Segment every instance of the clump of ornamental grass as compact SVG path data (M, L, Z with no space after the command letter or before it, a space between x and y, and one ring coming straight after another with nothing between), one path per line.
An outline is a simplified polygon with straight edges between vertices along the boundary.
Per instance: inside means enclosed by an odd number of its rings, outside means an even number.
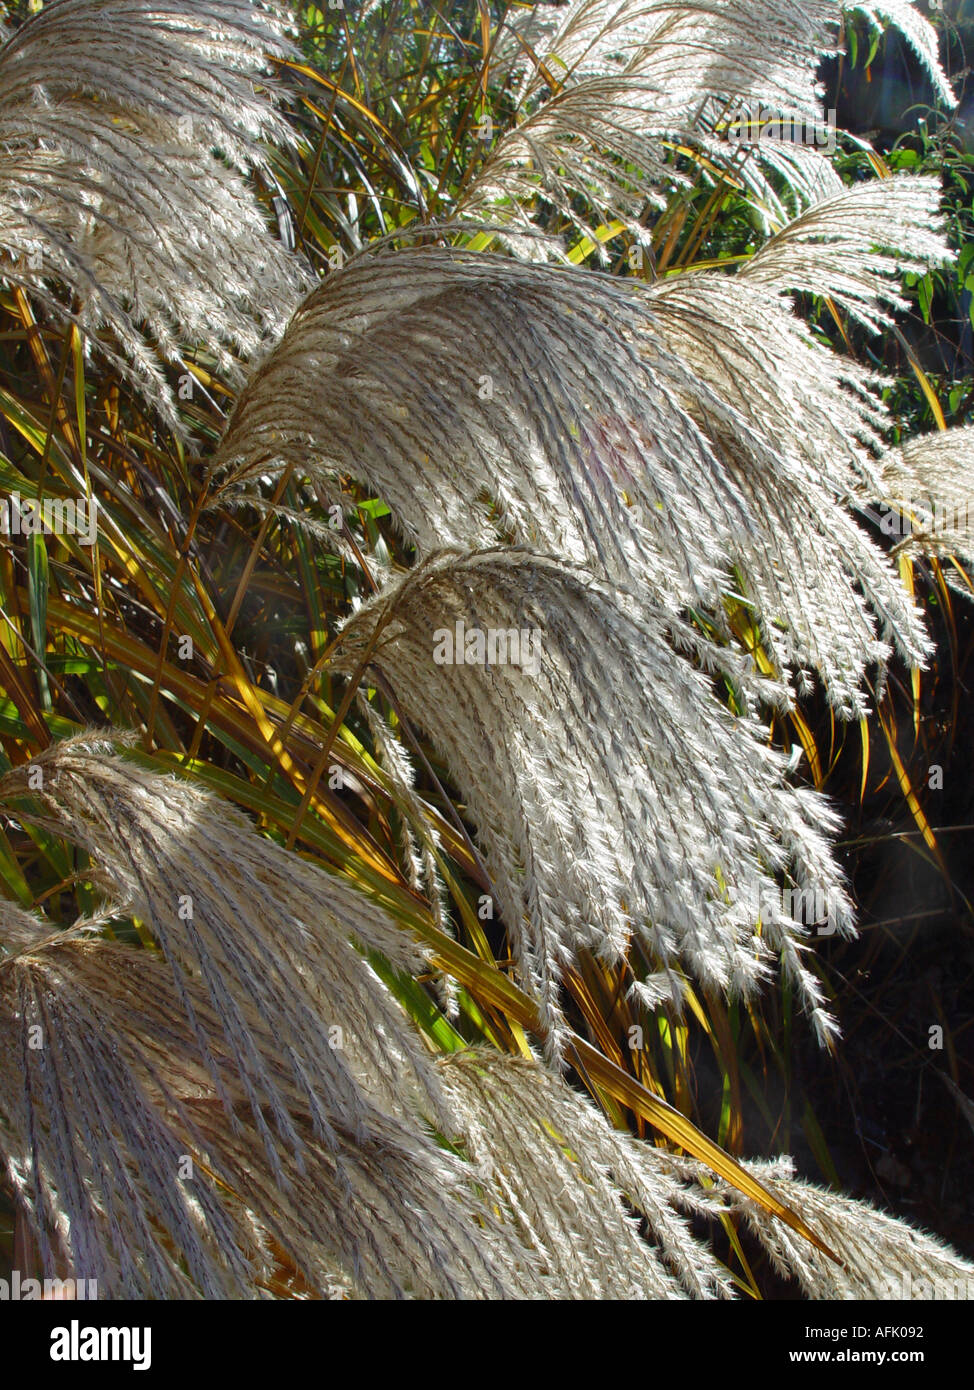
M807 1297L871 1297L918 1281L953 1295L974 1270L934 1239L864 1205L797 1181L786 1166L681 1158L618 1131L560 1072L575 1044L562 985L586 952L602 964L646 957L631 993L676 1015L691 984L750 1002L778 966L827 1044L836 1030L810 953L815 923L793 912L793 893L827 904L827 930L852 931L854 912L830 845L839 820L824 798L795 783L769 740L768 710L787 711L819 679L846 720L867 714L865 686L896 654L916 670L931 652L919 611L866 521L877 504L960 497L970 468L969 431L890 447L882 381L835 353L797 316L795 294L823 297L865 334L883 332L901 307L900 280L947 259L934 180L901 177L845 188L822 148L757 139L742 118L753 102L821 127L822 57L834 50L843 7L831 0L576 0L510 17L495 36L512 119L493 147L418 232L434 244L395 250L390 238L312 286L274 170L294 135L266 61L294 57L289 6L247 0L64 0L43 8L0 47L0 276L19 307L52 423L38 450L47 465L91 483L83 372L74 362L78 436L70 468L52 444L70 343L137 385L150 416L128 433L109 417L120 493L173 429L180 498L192 520L153 482L172 553L146 547L153 563L171 564L172 602L140 589L151 613L152 697L133 706L181 770L119 748L115 730L52 740L46 611L95 613L100 670L93 708L115 707L104 653L139 566L111 513L104 556L69 602L58 588L64 558L31 551L13 612L29 610L43 714L0 648L31 750L0 778L0 802L16 836L70 846L93 911L62 919L10 873L23 905L0 899L0 1150L21 1216L50 1268L94 1279L112 1296L730 1297L736 1281L714 1256L707 1223L739 1218ZM365 826L313 796L338 738L367 770L370 817L399 812L403 884L449 945L444 824L433 820L405 746L419 729L445 767L466 820L451 843L469 852L512 946L546 1060L482 1047L435 1060L409 1019L435 966L391 910L395 873L368 896L340 853L329 872L292 847L322 806L340 844L371 850ZM324 576L333 546L372 592L326 634L319 614L303 693L345 680L346 696L315 737L249 676L230 637L271 526L305 528L304 572ZM761 246L739 266L683 268L656 281L584 272L568 265L623 231L648 256L654 228L702 172L731 180L758 208ZM165 377L197 348L228 392L252 369L217 449L183 454L188 424ZM237 769L209 768L222 788L292 777L291 820L258 825L203 786L199 745L212 727ZM261 527L228 612L193 528L254 510ZM370 489L418 555L370 567L348 525L349 484ZM947 106L953 101L929 26L904 0L854 7L907 36ZM177 613L213 636L205 680L162 679ZM970 523L910 534L912 550L970 555ZM52 326L71 329L58 382L44 344ZM32 411L5 411L28 444L42 437ZM277 191L278 238L254 187ZM356 195L332 189L357 240ZM455 1019L456 981L435 981ZM379 761L349 731L353 709Z

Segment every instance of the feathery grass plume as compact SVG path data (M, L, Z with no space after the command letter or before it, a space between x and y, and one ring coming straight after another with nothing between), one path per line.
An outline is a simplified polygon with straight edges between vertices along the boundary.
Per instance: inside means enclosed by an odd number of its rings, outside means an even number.
M795 1184L798 1208L810 1192L808 1212L850 1263L840 1275L733 1196L696 1187L704 1169L614 1131L588 1101L537 1065L487 1052L444 1059L421 1093L392 1052L386 1056L392 1105L382 1111L370 1099L368 1125L350 1126L342 1103L327 1147L317 1140L305 1086L295 1075L286 1018L266 1022L252 1009L250 1035L303 1142L300 1158L280 1134L270 1163L247 1132L249 1088L201 971L175 975L155 953L90 936L125 903L63 931L0 900L0 1150L16 1195L38 1238L46 1265L98 1283L112 1297L243 1297L284 1291L282 1266L293 1269L308 1292L423 1297L706 1297L731 1293L728 1276L684 1218L718 1214L722 1200L745 1212L773 1253L814 1295L872 1287L829 1222L839 1200ZM847 1201L839 1214L847 1226L867 1210L871 1247L890 1278L908 1272L954 1279L971 1268L903 1226ZM75 739L40 762L46 787L38 796L50 811L62 791L74 826L72 777L95 771L96 754ZM117 775L119 826L135 815L144 822L152 795L173 813L172 795L156 786L137 799ZM410 1117L422 1110L458 1146L462 1158L434 1146ZM205 830L187 826L176 808L170 835L212 848ZM100 854L97 878L128 887L129 873ZM5 799L22 791L16 773L1 785ZM646 1218L648 1238L641 1238L631 1211ZM55 779L62 753L69 773Z
M844 6L847 15L861 14L878 29L893 26L903 36L930 80L936 97L950 110L956 109L957 99L940 61L937 29L915 7L915 0L847 0Z
M286 1034L264 1032L259 1041L305 1140L301 1163L278 1138L273 1169L245 1127L246 1097L201 981L187 977L177 989L166 963L150 952L80 935L93 925L83 922L61 934L0 901L0 936L9 953L0 957L0 1148L13 1188L38 1238L46 1268L70 1268L74 1278L96 1279L101 1293L117 1297L252 1297L281 1288L277 1270L285 1257L311 1292L446 1298L522 1294L531 1287L528 1252L471 1197L468 1169L400 1116L375 1110L367 1134L350 1132L336 1114L334 1141L326 1150L312 1135L310 1114L289 1076ZM219 1091L202 1063L200 1035L220 1074Z
M872 333L878 333L893 321L888 309L905 309L909 305L900 292L899 277L906 272L922 274L931 267L956 259L945 241L939 207L941 188L937 178L908 175L856 184L812 205L779 231L741 267L737 275L749 283L783 293L798 291L829 298Z
M0 48L0 277L28 292L58 317L72 317L174 424L175 404L161 371L159 357L178 365L181 346L204 343L224 373L235 375L234 351L248 357L282 327L308 281L299 261L270 235L263 212L245 183L245 173L269 167L260 142L290 143L289 129L267 97L264 55L288 53L284 7L245 0L61 0L37 13ZM103 326L112 331L114 345L95 333Z
M523 25L533 53L523 52L517 65L525 72L525 95L555 81L634 73L652 75L664 103L672 109L692 113L707 96L722 101L760 96L783 112L813 115L823 94L815 73L822 53L830 49L829 32L839 13L834 0L700 0L578 0L566 6L537 5L528 15L511 22L515 32Z
M173 1125L172 1088L175 1083L188 1095L204 1075L181 1051L186 1027L166 970L155 960L110 943L75 939L0 901L0 939L9 954L0 956L0 1147L8 1177L37 1235L45 1267L52 1271L67 1261L75 1277L96 1279L102 1292L161 1297L188 1296L196 1286L206 1297L233 1296L248 1284L244 1249L255 1242L236 1230L219 1192L206 1180L188 1183L178 1179L189 1142ZM149 1059L154 1045L163 1047L153 1066ZM178 1005L170 1016L159 1012L166 1003Z
M519 79L518 100L546 85L551 89L572 75L580 80L623 70L634 52L638 51L659 20L659 0L576 0L566 6L542 1L509 16L495 48L496 60Z
M509 221L514 230L530 231L539 219L538 201L555 209L569 225L576 239L588 238L606 260L597 228L619 222L641 241L649 242L639 220L648 204L660 208L666 203L661 188L688 181L667 167L666 151L654 130L664 123L654 109L657 92L652 81L625 76L595 78L559 91L513 129L503 135L459 202L458 214L472 220ZM565 249L557 239L506 235L502 238L526 259L565 258ZM647 134L645 126L654 126L653 134Z
M349 939L382 953L399 969L419 969L421 953L395 925L344 879L327 874L257 834L243 814L215 799L188 780L160 777L111 752L97 737L82 735L52 746L28 766L41 771L43 788L29 792L26 765L0 778L0 797L31 796L58 830L85 847L119 898L144 922L162 947L189 1017L195 1017L185 980L189 971L210 1000L269 1156L277 1154L267 1119L299 1157L303 1144L280 1081L280 1062L310 1115L315 1136L326 1146L336 1140L335 1119L352 1134L367 1135L374 1119L371 1093L392 1104L403 1082L393 1080L390 1069L428 1091L434 1078L399 1008ZM199 1044L208 1063L213 1061L203 1033ZM334 1047L333 1027L341 1029L342 1048ZM271 1039L270 1056L260 1042Z
M883 458L884 501L896 505L880 518L880 526L892 536L900 549L963 559L969 566L974 564L974 426L964 426L910 438ZM947 576L963 593L971 594L970 584L948 569Z
M744 591L762 617L762 640L781 671L810 667L819 673L835 710L845 718L862 718L868 707L860 685L871 663L884 667L893 643L906 661L922 666L931 648L920 613L901 581L898 569L855 519L848 507L883 492L876 460L886 419L865 372L817 342L784 301L759 283L714 272L690 272L666 280L649 291L660 339L705 382L712 395L683 402L746 500L762 531L760 544L747 535L731 539L730 554L744 579ZM814 392L799 386L814 380Z
M693 1232L680 1207L706 1213L708 1205L672 1175L665 1153L612 1128L588 1098L575 1093L561 1078L531 1061L481 1049L442 1058L440 1070L454 1111L454 1135L504 1217L539 1258L539 1290L545 1297L637 1299L711 1298L733 1296L729 1275ZM647 1237L638 1232L639 1217L646 1219Z
M781 1274L797 1280L806 1296L812 1299L847 1299L966 1300L974 1297L974 1266L937 1238L877 1210L869 1203L838 1194L795 1178L791 1160L781 1159L771 1163L752 1161L743 1165L785 1202L795 1208L840 1258L840 1263L830 1260L809 1243L796 1238L782 1223L774 1221L739 1192L726 1193L730 1209L742 1213Z
M641 224L648 204L663 206L665 191L684 181L667 154L666 142L700 139L710 158L736 166L740 148L762 148L748 136L731 146L714 136L714 127L730 109L759 99L785 117L821 126L821 89L814 72L822 55L831 50L829 23L839 15L834 0L690 0L681 3L609 3L605 0L579 0L546 20L531 12L506 46L523 72L519 123L501 137L459 204L465 216L507 217L513 227L529 228L538 214L538 199L602 251L596 228L620 220L639 240L648 236ZM542 243L518 241L519 251L539 253ZM791 166L779 156L775 161L780 173ZM801 162L793 167L801 186Z
M562 1044L558 983L580 946L616 960L635 929L663 967L676 973L682 965L708 986L732 992L749 992L767 975L774 954L798 989L822 1038L832 1029L818 984L802 959L810 929L791 914L828 917L830 931L850 928L850 908L825 838L837 823L819 796L784 784L782 757L767 746L758 720L734 716L715 699L708 678L672 649L667 636L683 641L683 625L652 606L554 558L501 548L473 553L446 551L424 562L354 615L342 630L341 669L359 669L367 659L384 673L409 719L426 730L451 770L483 849L500 913L512 937L522 974L538 996L554 1054ZM783 894L774 879L789 871L804 896Z
M493 544L504 535L655 587L661 600L707 602L724 584L713 558L725 537L754 527L698 430L673 398L674 380L691 392L692 380L654 338L652 315L631 287L610 277L524 265L505 257L434 247L356 258L312 292L239 399L213 467L229 470L220 505L231 487L254 481L288 463L310 473L328 500L341 501L337 480L351 473L387 501L404 533L427 553L447 538L466 545Z
M967 1299L974 1296L974 1267L940 1241L861 1202L795 1179L792 1160L746 1161L743 1166L795 1211L839 1258L837 1262L748 1199L709 1177L703 1165L641 1142L613 1128L588 1098L577 1094L561 1078L526 1060L480 1050L444 1057L441 1067L467 1155L476 1164L507 1220L514 1223L542 1260L543 1278L566 1288L562 1296L578 1298L654 1298L734 1296L729 1277L689 1225L688 1216L713 1220L724 1210L743 1216L783 1277L797 1281L808 1299L929 1298ZM646 1237L636 1238L631 1212L646 1218Z
M666 141L688 142L733 182L741 182L762 205L769 225L843 188L826 155L809 142L827 143L821 89L816 76L820 59L833 53L843 6L834 0L704 0L700 3L645 3L641 0L580 0L566 7L538 6L513 20L497 48L519 77L517 126L502 136L461 200L465 215L504 218L523 231L553 206L577 235L590 237L600 258L606 256L595 228L619 221L640 241L647 207L658 205L683 178L666 154ZM932 80L936 96L951 110L957 103L937 56L937 32L908 0L848 6L876 23L887 21L900 29ZM770 137L766 120L754 138L758 110L805 132L803 141ZM526 258L559 252L559 245L510 237L506 239Z
M733 187L739 182L751 196L755 223L764 236L770 236L776 228L789 221L806 207L841 191L845 187L826 151L813 144L769 135L754 142L742 142L745 154L729 162L726 136L700 134L696 137L698 146L716 167L723 171L725 180Z
M781 662L819 669L837 710L854 718L866 709L859 685L868 664L885 659L889 636L909 660L920 662L926 648L915 611L886 560L842 507L872 474L869 449L878 450L885 417L862 372L816 345L776 296L750 281L680 276L651 292L628 281L449 249L427 249L359 258L312 293L238 401L215 463L229 472L219 499L256 493L255 481L289 463L313 476L325 500L339 498L339 479L350 473L386 499L404 532L427 554L444 538L471 548L506 539L580 562L671 607L692 603L719 612L737 563L753 580L752 600ZM811 371L817 383L811 397L792 386ZM883 621L880 641L857 584ZM792 541L791 530L812 542L806 551Z

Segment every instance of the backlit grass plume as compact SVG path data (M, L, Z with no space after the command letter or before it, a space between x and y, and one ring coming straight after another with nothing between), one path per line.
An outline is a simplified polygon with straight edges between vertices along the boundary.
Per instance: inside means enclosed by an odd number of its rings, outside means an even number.
M960 426L943 431L913 437L888 453L883 460L884 500L887 504L879 516L880 527L890 535L897 549L923 554L953 557L974 566L974 426ZM946 567L947 577L963 592L971 593L971 580L953 565Z
M265 53L287 53L284 8L241 0L178 0L155 5L136 0L60 0L32 17L0 49L0 276L60 314L72 315L91 335L106 327L112 337L98 340L117 365L134 372L143 389L174 419L173 403L160 372L159 356L178 365L182 351L204 343L223 371L233 371L233 353L251 356L268 334L280 331L303 283L299 262L270 234L265 214L243 180L246 173L268 168L264 142L289 143L288 129L268 98Z
M374 1108L367 1130L340 1121L329 1144L318 1143L301 1092L288 1081L288 1021L283 1015L261 1045L275 1061L294 1124L306 1137L301 1159L279 1141L274 1172L247 1139L240 1072L222 1036L224 1023L193 971L176 986L163 959L95 936L103 920L83 921L60 933L37 917L6 904L0 910L0 1148L15 1191L36 1232L47 1267L97 1282L101 1293L132 1297L245 1297L301 1293L331 1296L658 1298L733 1296L732 1283L688 1218L715 1219L724 1208L742 1210L785 1274L800 1279L810 1297L872 1296L880 1276L899 1282L919 1272L937 1279L934 1296L954 1295L973 1269L946 1248L880 1213L868 1213L868 1248L848 1240L849 1223L863 1221L863 1207L803 1186L819 1227L844 1264L790 1239L739 1198L700 1187L702 1169L614 1130L594 1106L544 1067L486 1050L455 1055L436 1067L437 1125L449 1137L452 1153L433 1146L421 1122L434 1114L418 1092L402 1087L389 1110ZM141 814L153 800L166 807L168 778L145 787ZM793 1195L779 1165L771 1174L772 1191Z
M89 738L59 745L32 766L44 776L30 798L89 854L112 912L137 914L162 949L137 951L92 937L83 921L65 933L5 904L0 919L0 1015L0 1147L15 1190L31 1216L46 1254L116 1296L252 1296L272 1275L275 1244L320 1294L335 1277L362 1294L454 1297L524 1291L502 1233L479 1240L481 1213L459 1163L439 1150L417 1117L421 1112L443 1125L446 1112L435 1073L396 1003L349 939L377 948L401 966L417 966L407 938L360 894L256 834L242 817L186 783L146 773ZM0 794L8 806L26 790L25 772L0 780Z
M259 1132L273 1155L272 1127L299 1154L302 1146L280 1084L277 1036L286 1023L285 1072L309 1113L316 1136L328 1145L336 1115L351 1131L368 1129L370 1106L347 1059L350 1052L333 1045L332 1025L339 1027L360 1064L381 1086L393 1056L398 1070L412 1068L418 1081L426 1075L397 1006L378 988L367 962L349 943L353 933L363 948L379 949L400 968L417 968L418 958L408 939L339 877L330 877L255 834L240 813L220 805L190 781L161 779L81 739L62 743L30 764L43 780L33 793L44 814L98 863L119 902L145 922L172 968L177 992L187 971L198 980L225 1032L225 1044L236 1064ZM27 794L29 771L13 771L0 781L0 795ZM271 1040L272 1054L267 1058L261 1040ZM188 997L183 1006L193 1016Z
M777 1196L808 1215L828 1254L744 1198L710 1182L704 1169L616 1130L590 1101L532 1063L482 1050L450 1057L442 1066L467 1149L506 1215L538 1253L544 1274L577 1298L698 1298L734 1296L725 1271L709 1259L704 1242L689 1224L713 1221L723 1212L739 1212L768 1251L779 1274L811 1299L969 1299L974 1291L974 1267L940 1241L870 1206L793 1178L790 1160L746 1164ZM636 1220L646 1222L646 1236L636 1237Z
M833 1300L970 1300L974 1294L974 1264L961 1258L942 1241L880 1211L873 1206L793 1177L794 1167L786 1158L771 1163L749 1162L748 1169L770 1185L781 1198L807 1213L815 1228L839 1259L830 1259L809 1243L792 1240L791 1233L735 1193L729 1201L730 1208L742 1213L782 1274L798 1283L807 1298Z
M387 501L404 533L427 554L446 538L473 547L506 539L579 562L664 604L695 604L716 612L739 581L783 670L818 671L836 708L847 718L864 714L863 674L895 645L909 661L922 662L926 646L917 615L896 571L852 515L855 506L880 490L875 465L886 417L865 373L812 340L781 294L801 276L800 249L816 237L842 246L830 284L875 314L897 260L874 254L875 222L845 198L816 210L811 225L768 245L765 263L744 276L686 273L649 291L611 277L520 264L506 258L437 248L360 258L313 291L239 399L217 459L228 472L219 499L254 490L254 480L290 465L312 476L327 501L340 500L339 478L349 473ZM942 256L928 182L906 179L887 183L894 248L916 237L916 256ZM814 393L795 387L813 378Z
M442 751L482 843L503 919L514 936L522 970L538 993L548 1024L559 1028L559 980L582 944L609 960L622 956L634 931L670 981L668 994L680 1003L679 969L723 991L748 993L766 975L770 959L778 954L824 1036L830 1028L817 983L801 960L809 928L795 919L774 878L783 869L825 909L830 933L850 926L850 908L824 836L835 825L823 801L783 783L783 760L767 746L759 723L732 715L712 696L708 680L669 646L668 633L687 643L683 630L662 612L554 559L516 550L437 554L359 612L343 630L341 664L361 676L361 662L381 670L411 720L424 727Z
M905 273L923 274L927 268L953 258L943 240L939 212L940 184L935 178L903 177L873 181L846 188L818 201L774 234L743 266L738 274L746 283L785 293L798 291L828 298L874 334L891 323L890 310L907 308L900 277Z
M863 15L875 29L884 30L888 25L897 29L920 63L932 85L935 96L949 111L957 106L957 99L941 63L936 32L925 15L916 8L915 0L854 0L843 7L850 16ZM929 6L931 11L939 6Z
M477 1173L508 1222L539 1256L539 1286L561 1288L565 1298L659 1299L732 1297L734 1291L727 1275L693 1231L688 1217L714 1209L675 1174L667 1154L612 1128L595 1106L538 1063L481 1049L444 1058L440 1070L453 1107L455 1131ZM639 1219L647 1222L648 1235L639 1234Z
M599 247L598 227L618 221L642 241L647 205L663 205L667 191L687 177L677 172L669 150L682 142L696 143L711 156L736 166L743 148L714 135L715 123L760 101L778 113L816 127L822 122L821 93L815 69L833 41L828 24L840 14L833 0L696 0L678 5L629 0L578 0L566 6L539 5L511 22L516 35L504 45L521 77L516 123L499 138L461 201L462 211L528 229L554 211L575 236L587 236ZM528 252L533 243L518 240L519 251Z

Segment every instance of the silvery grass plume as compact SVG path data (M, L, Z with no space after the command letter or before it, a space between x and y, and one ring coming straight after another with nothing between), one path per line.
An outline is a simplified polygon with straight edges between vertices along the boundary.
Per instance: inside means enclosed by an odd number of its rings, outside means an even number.
M266 1057L259 1037L286 1038L287 1073L309 1113L318 1139L329 1143L336 1114L350 1131L367 1131L371 1105L347 1058L357 1056L372 1085L382 1086L390 1057L421 1086L430 1079L423 1058L403 1025L398 1005L374 984L374 973L350 941L381 952L398 968L418 970L421 958L407 937L342 878L330 876L254 833L249 821L230 806L219 804L189 780L159 778L84 736L62 742L0 780L0 796L31 796L48 823L86 849L120 902L147 924L170 965L178 991L189 972L208 997L252 1109L255 1126L273 1157L272 1128L300 1155L301 1143L279 1084L277 1051ZM336 1024L348 1037L348 1048L333 1048L329 1029ZM29 789L30 768L44 779L40 789Z
M359 257L318 286L296 313L283 338L241 394L213 467L229 475L217 501L290 462L311 475L328 500L341 501L338 480L348 474L366 483L389 504L404 533L427 553L447 538L466 545L493 544L504 534L576 560L587 560L617 578L637 576L680 599L704 601L722 581L713 564L713 537L748 528L742 500L721 483L720 470L700 432L673 398L673 379L692 391L692 378L654 338L652 317L632 289L614 279L524 265L509 258L440 248Z
M833 704L844 717L859 717L867 711L861 685L870 664L884 665L893 645L910 664L921 664L930 650L921 617L892 563L854 517L887 491L878 459L888 419L873 389L883 383L816 341L792 311L792 289L829 297L872 332L890 323L889 307L902 307L897 273L947 259L936 213L937 181L906 178L865 185L815 205L783 229L734 276L706 271L677 275L647 290L660 339L704 382L712 395L681 400L746 498L763 538L759 546L746 537L731 537L729 554L744 576L744 592L756 602L764 642L781 669L810 667L820 672Z
M884 181L890 211L884 231L845 198L769 248L754 277L686 273L650 290L629 281L437 247L358 258L311 293L238 401L214 466L227 472L218 500L257 494L257 481L289 464L312 477L323 500L341 502L339 480L350 473L386 500L403 531L427 554L444 539L473 548L506 539L579 562L666 605L698 605L719 613L725 595L738 589L734 566L748 578L747 598L781 667L818 670L836 710L850 718L863 714L862 677L895 644L907 661L921 662L927 647L918 616L893 567L851 512L881 488L875 465L887 418L866 374L816 343L792 312L785 291L803 271L808 244L837 244L836 273L827 281L867 316L883 313L878 296L892 296L886 273L914 237L919 257L943 258L929 180ZM894 248L887 259L871 250L876 237ZM799 392L793 383L811 380L816 389Z
M940 1240L876 1209L870 1203L832 1192L794 1177L794 1167L789 1159L770 1162L748 1162L744 1166L785 1203L802 1212L817 1235L840 1257L836 1263L806 1241L792 1238L792 1233L737 1191L726 1193L729 1209L742 1214L781 1274L796 1280L809 1299L878 1300L968 1300L974 1297L974 1266Z
M0 1149L18 1201L36 1233L46 1269L70 1269L73 1277L97 1280L100 1291L114 1297L251 1297L282 1290L279 1270L288 1260L299 1275L298 1290L342 1296L495 1297L530 1292L531 1256L476 1202L465 1166L435 1146L416 1124L376 1108L366 1133L350 1131L337 1118L333 1142L318 1143L301 1097L287 1080L286 1033L262 1037L305 1140L301 1160L279 1140L272 1169L247 1126L246 1099L232 1058L221 1041L221 1025L197 979L186 978L177 990L167 965L151 953L49 926L2 903L0 937L9 954L0 955ZM220 1073L219 1087L201 1062L200 1035ZM387 1055L387 1074L394 1075L395 1056Z
M693 1233L687 1214L700 1215L714 1208L675 1174L666 1153L613 1128L589 1100L575 1092L558 1076L534 1062L480 1049L444 1057L439 1069L453 1109L454 1135L492 1198L526 1245L537 1251L543 1284L555 1284L566 1298L658 1299L732 1297L734 1291L727 1272ZM647 1236L639 1234L640 1217L647 1222Z
M195 1091L213 1094L204 1073L193 1062L193 1040L167 970L152 955L62 932L5 902L0 907L0 1049L0 1142L6 1173L37 1235L45 1268L52 1271L67 1263L79 1277L93 1277L106 1293L179 1297L194 1288L211 1297L234 1294L246 1280L247 1250L258 1244L243 1212L231 1214L223 1195L209 1180L179 1181L183 1154L202 1160L203 1146L187 1125L187 1104ZM159 1242L160 1229L172 1246Z
M524 17L513 20L514 42L507 45L522 76L521 100L547 88L612 76L649 79L658 96L653 108L659 117L681 121L684 133L691 131L703 103L716 102L723 106L759 97L784 114L814 118L819 114L823 90L816 73L820 58L832 48L830 37L840 10L834 0L770 0L762 5L755 0L577 0L567 6L538 5ZM531 47L516 42L522 25Z
M842 389L843 362L816 344L778 304L732 279L686 275L670 282L655 302L664 339L669 326L682 352L723 402L723 414L688 400L687 409L709 435L729 477L746 496L750 513L761 524L760 542L748 535L731 537L727 551L743 579L743 592L752 604L764 646L783 675L805 693L817 671L835 711L843 718L859 718L869 711L862 683L871 666L883 671L894 647L909 664L922 665L930 649L920 614L892 563L849 510L859 495L876 496L878 491L861 486L861 452L855 448L853 429L864 429L871 413ZM798 388L798 383L816 358L820 369L814 396ZM815 432L807 432L826 404L833 408ZM775 353L765 351L769 332L774 334Z
M825 838L837 823L818 795L785 784L782 757L766 745L766 731L754 718L734 716L714 697L710 681L669 645L694 640L670 615L561 561L515 549L472 552L446 551L422 563L351 618L343 629L339 667L361 678L372 667L380 671L409 719L427 732L447 763L482 847L500 914L512 938L525 982L537 994L553 1055L563 1044L558 985L582 946L617 961L634 931L658 968L655 997L681 1001L680 971L686 969L710 988L748 994L766 977L775 955L799 992L822 1039L833 1029L816 979L803 962L810 928L796 918L814 898L833 932L851 927L851 910ZM775 885L783 872L809 897L795 899ZM492 646L498 636L519 638L518 654Z
M245 182L247 173L269 169L262 142L290 143L289 129L268 98L265 53L288 53L283 7L244 0L59 0L34 16L0 48L0 277L29 293L57 316L72 316L175 424L175 405L162 374L159 357L177 365L184 347L204 343L227 375L235 374L234 353L250 357L269 336L279 332L308 282L298 260L271 236L262 210ZM115 342L93 336L106 327Z
M267 1286L283 1252L314 1291L337 1287L372 1296L497 1296L530 1290L531 1255L477 1202L465 1166L435 1144L420 1114L444 1129L449 1114L437 1075L393 998L348 939L350 933L405 969L418 964L404 934L354 890L258 835L237 812L189 785L137 769L88 737L56 745L31 766L44 772L44 789L29 792L45 811L42 821L90 851L95 882L112 895L102 918L66 931L0 902L0 1148L17 1197L34 1225L50 1268L63 1263L115 1296L248 1296ZM152 932L162 951L135 950L88 935L112 917L131 913ZM24 772L2 778L0 794L8 805L26 792Z
M808 204L841 191L842 185L825 152L837 133L827 124L817 72L821 60L834 52L844 8L837 0L693 0L681 4L642 0L577 0L567 6L539 5L512 20L497 50L519 80L516 126L500 137L461 200L463 214L508 222L514 234L507 238L522 256L564 255L562 244L515 235L548 221L553 207L577 235L590 238L600 259L606 257L598 231L619 221L638 241L647 241L646 214L684 180L667 151L675 144L688 145L728 180L750 192L769 229ZM937 98L951 110L957 103L937 57L937 31L907 0L852 6L877 24L881 20L899 27L929 75Z
M834 0L688 0L684 3L647 3L643 0L578 0L566 7L539 6L512 24L514 33L504 46L521 78L518 124L500 138L459 204L463 215L510 221L513 228L532 226L541 207L555 208L577 233L601 247L597 227L619 220L641 241L648 236L641 223L649 205L663 206L666 193L681 181L666 148L674 142L698 140L709 156L736 166L745 147L762 157L766 142L745 140L730 147L713 133L716 122L758 100L783 116L822 126L822 91L815 74L819 60L832 48L829 25L839 14ZM793 160L779 148L772 161L808 193L822 176L803 156ZM517 241L519 249L540 244Z
M893 537L895 549L940 556L955 556L970 566L974 565L974 425L914 437L888 453L883 460L884 500L893 505L880 519L880 525ZM971 595L971 582L951 568L946 571L947 578L964 593Z
M467 1155L475 1162L505 1216L539 1254L545 1277L565 1286L569 1297L662 1298L734 1296L727 1274L690 1227L690 1218L714 1221L724 1210L743 1216L783 1277L795 1282L808 1299L968 1299L974 1294L974 1267L941 1242L869 1205L795 1179L790 1159L743 1165L803 1219L838 1259L833 1259L742 1195L714 1182L698 1162L679 1158L615 1129L589 1099L574 1092L562 1079L525 1060L480 1050L444 1058L441 1069ZM637 1238L634 1214L646 1221L646 1236Z
M906 310L910 303L901 293L900 277L905 273L919 274L956 258L944 240L939 205L941 187L937 177L897 177L856 184L818 201L779 230L742 266L737 276L750 284L783 293L798 291L830 299L871 333L878 333L893 322L891 310Z

